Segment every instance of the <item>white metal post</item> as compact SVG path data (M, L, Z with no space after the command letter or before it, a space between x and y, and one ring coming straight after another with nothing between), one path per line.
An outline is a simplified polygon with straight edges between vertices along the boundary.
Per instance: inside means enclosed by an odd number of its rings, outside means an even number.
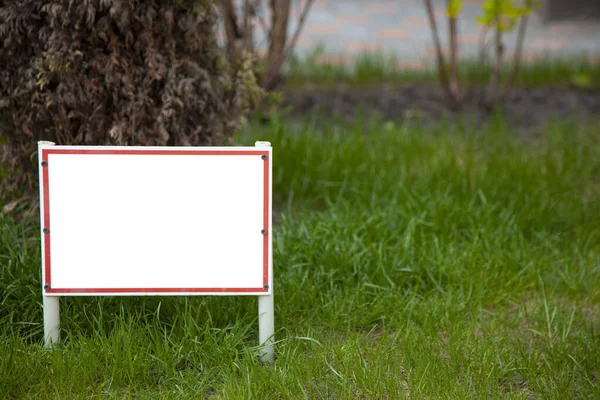
M259 343L261 347L260 356L261 361L265 363L274 363L274 306L273 283L272 273L270 273L270 295L258 295L259 331ZM255 144L256 147L271 147L270 142L257 141ZM272 250L270 243L268 253L270 266L272 262ZM268 234L271 235L271 216L267 230ZM272 199L271 190L269 190L269 207L272 207L271 203ZM270 170L272 167L272 160L269 160ZM272 176L271 169L268 176Z
M258 296L259 328L259 342L261 346L260 357L263 362L268 363L273 363L274 359L274 305L273 294L271 291L271 294Z
M60 321L60 296L46 296L44 288L43 291L43 308L44 330L44 339L46 347L51 347L53 343L58 343L60 339L60 333L59 329ZM42 148L55 145L53 142L43 141L39 141L38 146L39 175L40 201L40 216L42 243L42 285L46 283L45 270L45 249L44 242L45 228L49 228L44 226L45 221L44 216L44 206L43 169L48 167L48 165L42 165Z
M60 296L48 296L44 295L43 298L44 326L44 338L46 347L50 347L54 344L59 342L60 338L60 333L59 329L60 321L60 309L59 304Z

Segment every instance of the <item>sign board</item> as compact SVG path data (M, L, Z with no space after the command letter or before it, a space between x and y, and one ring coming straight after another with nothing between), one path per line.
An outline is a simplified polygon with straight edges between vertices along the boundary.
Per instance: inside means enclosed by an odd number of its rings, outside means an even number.
M270 295L272 286L271 237L271 147L135 147L45 146L41 144L39 150L42 235L42 271L45 296L110 295Z
M256 142L255 147L114 147L56 146L50 142L38 142L40 197L44 334L45 344L50 346L60 340L60 297L82 295L257 295L260 354L262 362L274 362L274 304L272 292L272 266L271 213L272 151L269 142Z

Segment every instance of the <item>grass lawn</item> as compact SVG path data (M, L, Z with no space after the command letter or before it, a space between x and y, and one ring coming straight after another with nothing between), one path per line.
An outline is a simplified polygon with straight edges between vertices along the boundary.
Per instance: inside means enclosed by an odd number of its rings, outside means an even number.
M333 123L318 132L310 120L296 125L278 117L267 126L253 126L237 141L271 140L274 151L274 197L278 215L274 228L274 251L277 359L274 365L262 366L257 359L257 299L242 297L62 298L63 345L51 352L42 346L39 229L32 220L14 224L9 216L0 216L0 398L107 398L338 399L539 399L600 398L600 138L597 127L552 123L542 138L519 139L498 119L483 131L463 126L436 125L425 128L412 120L400 125L364 121L354 125Z
M379 52L365 52L354 58L326 54L321 46L316 48L304 57L292 57L286 65L284 81L287 87L294 88L309 85L324 87L340 85L352 87L359 87L367 85L397 85L421 83L434 84L440 83L435 67L435 60L431 58L417 67L406 68L401 58L394 54ZM518 87L535 87L542 86L563 87L574 87L582 89L600 89L600 58L591 61L589 57L578 56L566 58L558 58L547 55L539 59L526 61L521 64L515 82ZM479 60L466 58L460 61L458 67L459 80L467 87L474 85L489 84L494 66L488 60L482 65ZM505 81L512 72L513 65L511 59L507 59L502 68L502 80Z

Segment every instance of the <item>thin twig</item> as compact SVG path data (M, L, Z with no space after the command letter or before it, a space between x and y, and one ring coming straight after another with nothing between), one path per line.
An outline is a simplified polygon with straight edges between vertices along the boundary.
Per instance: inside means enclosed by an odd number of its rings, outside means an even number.
M478 66L479 64L478 70L481 72L485 71L486 51L486 40L487 34L489 30L489 25L484 25L481 30L479 40L479 57ZM483 102L484 98L484 89L477 90L473 89L475 93L479 93L479 103ZM471 83L474 87L475 82Z
M450 50L449 71L449 82L450 90L457 101L460 101L460 86L457 69L458 47L457 39L458 34L457 29L457 18L453 16L449 16L449 21Z
M272 34L270 29L268 28L266 23L263 17L260 13L258 10L255 15L255 19L256 18L264 33L265 39L270 40ZM257 2L257 6L259 3L261 2Z
M243 30L244 40L244 47L249 53L254 54L255 49L254 36L254 29L257 12L256 8L259 2L260 1L256 1L244 0L244 26Z
M227 48L230 56L234 54L236 46L236 41L240 39L241 35L239 27L237 21L237 16L233 4L231 0L222 0L221 5L223 16L225 30L227 42Z
M500 10L500 6L498 0L496 0L495 27L495 40L494 38L496 53L496 61L494 69L492 75L490 85L490 99L488 106L491 107L496 104L497 100L497 93L500 80L501 71L502 67L502 61L504 49L502 42L501 19Z
M252 12L251 7L249 0L244 0L243 21L243 29L244 49L252 52L253 39L252 34L250 31L250 17Z
M483 26L480 33L479 42L479 67L482 71L485 65L486 45L486 39L489 28L486 24L485 26Z
M438 67L438 72L440 81L445 94L447 103L450 108L454 109L458 107L458 103L453 97L450 88L448 78L446 71L445 60L442 52L440 40L431 0L424 0L432 32L437 59Z
M514 82L516 78L521 61L523 46L525 38L528 21L528 14L524 14L520 18L516 44L515 49L514 62L512 71L506 83L505 89L502 95L503 100L509 93L512 89Z
M301 14L295 31L292 37L292 39L288 45L287 50L286 48L284 59L286 59L293 51L299 38L302 28L305 23L306 17L314 1L315 0L306 0L305 4Z
M248 0L244 0L244 13L243 17L244 25L243 27L244 33L247 32L248 26L249 26L250 14L251 14L250 7L250 1Z

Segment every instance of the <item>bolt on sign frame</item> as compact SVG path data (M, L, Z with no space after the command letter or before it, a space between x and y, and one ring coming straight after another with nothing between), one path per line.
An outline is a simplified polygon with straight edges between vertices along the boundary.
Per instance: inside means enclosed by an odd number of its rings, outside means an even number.
M274 358L274 320L272 254L272 149L269 142L256 142L255 147L164 147L56 146L50 142L38 142L40 188L43 304L44 308L44 336L47 347L59 341L59 298L63 296L150 295L258 295L259 333L262 361L272 362Z

